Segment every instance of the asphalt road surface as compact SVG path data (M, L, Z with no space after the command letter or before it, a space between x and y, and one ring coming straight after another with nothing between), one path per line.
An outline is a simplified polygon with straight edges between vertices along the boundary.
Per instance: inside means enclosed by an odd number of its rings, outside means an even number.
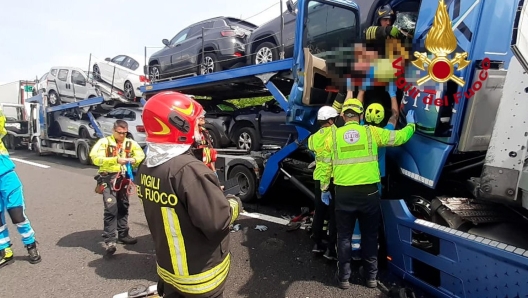
M115 255L109 258L104 256L104 249L101 242L103 205L100 196L94 193L96 167L82 165L75 159L65 157L49 156L39 157L30 152L16 151L11 154L17 166L17 172L23 182L27 208L26 212L34 228L42 257L42 262L36 265L28 264L27 254L13 225L9 224L16 262L0 270L0 277L2 284L1 297L109 297L124 292L137 285L149 286L156 283L154 248L139 200L135 195L131 199L129 222L132 236L138 237L138 244L131 246L119 246ZM349 290L341 290L336 287L334 279L335 265L311 255L312 242L304 230L288 231L280 219L241 217L238 221L242 229L231 234L232 265L225 296L229 298L246 297L336 297L386 297L377 289L369 289L361 285L359 275L354 271L353 284ZM299 211L299 204L271 204L266 205L250 205L246 209L273 216ZM269 230L261 231L253 229L258 224L267 226Z

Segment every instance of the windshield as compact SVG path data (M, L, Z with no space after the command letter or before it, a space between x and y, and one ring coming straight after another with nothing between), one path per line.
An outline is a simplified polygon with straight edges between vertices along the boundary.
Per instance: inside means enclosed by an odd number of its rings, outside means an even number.
M327 52L331 51L335 48L340 47L351 47L356 40L358 35L358 24L357 11L347 8L347 9L315 1L309 1L307 7L306 21L304 27L303 48L309 48L311 53L319 57L324 57Z

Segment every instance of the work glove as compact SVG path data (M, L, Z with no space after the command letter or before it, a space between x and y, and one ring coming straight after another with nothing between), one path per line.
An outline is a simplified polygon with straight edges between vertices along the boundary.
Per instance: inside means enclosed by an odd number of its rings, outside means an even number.
M414 110L409 110L406 116L406 120L408 124L412 123L413 125L415 122L415 117Z
M400 31L397 27L393 26L392 25L391 31L389 33L390 36L397 38L399 36L400 32Z
M328 206L330 202L330 201L332 198L331 193L328 191L323 191L321 195L321 199L324 204Z
M225 197L229 200L233 200L236 201L239 207L239 213L243 212L243 206L241 201L238 197L231 194L229 194Z

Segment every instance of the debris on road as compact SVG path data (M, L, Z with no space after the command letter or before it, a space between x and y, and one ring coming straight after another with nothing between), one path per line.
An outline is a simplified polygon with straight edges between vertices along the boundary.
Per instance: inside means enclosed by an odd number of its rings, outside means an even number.
M262 231L260 232L268 230L268 227L264 225L256 225L254 229L257 230Z
M232 225L231 232L236 232L240 230L241 229L241 225L239 224L237 224L233 226Z

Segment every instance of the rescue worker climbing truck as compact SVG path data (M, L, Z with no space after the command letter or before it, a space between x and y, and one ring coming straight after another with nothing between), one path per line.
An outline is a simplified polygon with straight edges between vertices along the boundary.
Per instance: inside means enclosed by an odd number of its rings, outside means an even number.
M98 174L94 177L97 182L95 192L103 195L104 211L104 230L103 237L105 240L106 250L107 254L112 255L116 250L116 243L136 245L137 240L129 235L128 217L129 201L129 195L133 193L134 188L131 184L131 177L127 177L127 165L136 168L143 160L145 155L141 147L133 140L126 137L128 130L128 125L126 121L118 120L113 124L113 134L105 138L100 139L91 150L90 156L95 166L99 166Z
M202 105L190 98L178 92L163 92L152 97L144 106L142 118L147 135L147 156L137 172L139 178L138 195L142 202L149 229L155 244L158 277L158 295L167 298L218 298L223 297L225 283L229 272L231 256L229 250L230 225L237 219L243 207L240 199L234 196L224 196L218 179L214 172L203 163L203 151L193 146L200 135L198 119L203 111Z

